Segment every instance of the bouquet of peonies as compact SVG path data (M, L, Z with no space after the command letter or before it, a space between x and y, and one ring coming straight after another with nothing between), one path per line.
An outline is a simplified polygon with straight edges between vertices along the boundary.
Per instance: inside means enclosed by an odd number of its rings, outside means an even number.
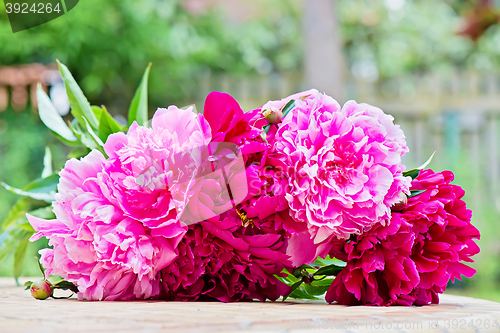
M34 233L29 240L47 237L50 247L40 251L45 276L59 275L64 281L49 284L48 296L58 287L74 290L82 300L124 300L153 298L178 301L207 300L232 301L323 297L328 303L378 305L421 305L438 302L450 279L474 276L475 270L466 265L479 250L474 240L480 236L462 199L464 191L452 183L453 173L425 169L430 160L420 168L405 171L400 159L408 150L402 130L393 123L393 118L376 107L349 101L342 107L332 98L313 89L268 103L246 114L229 94L214 92L207 96L203 114L197 114L192 107L183 109L173 106L157 110L151 121L147 122L147 71L130 107L128 128L119 125L104 108L91 107L66 67L59 64L75 118L68 127L57 114L42 89L38 90L40 115L45 124L65 143L87 146L81 159L70 158L60 173L37 180L41 183L53 176L58 190L49 198L33 198L33 187L26 190L10 189L35 200L43 199L53 204L26 214ZM56 216L49 220L42 212Z

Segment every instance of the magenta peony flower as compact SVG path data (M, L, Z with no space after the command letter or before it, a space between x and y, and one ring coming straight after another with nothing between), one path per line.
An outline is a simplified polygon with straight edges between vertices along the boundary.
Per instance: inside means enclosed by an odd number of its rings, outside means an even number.
M235 99L228 94L217 92L211 92L205 100L204 115L211 128L212 138L212 142L225 142L235 144L239 146L243 154L249 154L257 151L261 151L265 148L265 144L260 140L252 140L261 136L262 127L267 123L259 110L254 110L245 114Z
M289 293L291 289L274 276L282 276L283 269L289 265L288 256L284 254L285 237L280 224L275 222L279 219L259 220L242 220L234 209L221 215L218 221L209 222L205 221L195 225L190 225L187 233L179 245L179 257L161 272L163 288L166 298L172 300L180 300L215 299L225 302L256 299L263 300L267 299L274 300Z
M472 277L476 271L462 262L474 262L470 257L478 253L479 249L473 239L480 239L479 231L470 223L471 211L465 208L465 204L461 199L465 193L459 186L449 184L453 179L453 174L448 171L437 173L424 169L412 183L411 190L425 190L425 192L408 199L408 207L400 213L393 212L389 226L375 225L370 231L346 242L343 248L338 248L330 254L340 259L347 261L347 265L335 279L325 296L329 303L336 301L341 304L352 305L362 304L371 305L421 305L439 302L438 294L444 292L449 280L461 279L461 275Z
M342 109L335 100L314 90L295 95L295 106L268 138L273 145L269 156L281 160L286 166L287 192L285 196L289 204L291 216L298 222L307 223L315 245L333 237L346 238L353 234L359 235L378 224L384 224L390 217L390 207L399 200L399 194L403 192L408 193L410 179L403 176L404 167L401 163L401 157L408 151L403 133L398 126L393 124L391 116L385 114L379 109L366 104L358 104L353 101L347 102ZM283 105L289 98L281 102Z
M54 208L56 220L48 221L28 215L29 222L38 233L33 236L32 241L45 235L53 249L40 250L42 263L47 269L46 274L56 274L79 286L79 299L102 300L145 298L157 296L161 290L158 272L174 260L177 255L176 248L188 228L179 219L185 208L194 181L193 176L202 162L189 149L209 144L211 138L210 129L202 116L198 116L191 111L170 107L166 109L159 109L154 116L151 129L133 124L127 135L120 133L111 135L104 146L109 157L107 161L99 151L93 151L80 161L73 159L69 160L61 172Z

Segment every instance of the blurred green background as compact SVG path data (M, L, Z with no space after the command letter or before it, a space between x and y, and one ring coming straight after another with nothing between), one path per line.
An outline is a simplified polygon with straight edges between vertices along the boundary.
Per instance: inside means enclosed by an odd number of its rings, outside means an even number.
M45 145L52 149L55 169L62 167L69 149L53 138L37 117L35 101L29 97L37 80L53 88L58 84L50 67L57 58L68 66L93 105L104 104L117 119L126 115L129 103L148 63L153 62L149 84L150 116L157 107L195 105L201 110L204 96L213 89L231 93L246 109L255 108L271 99L277 99L300 90L317 88L330 94L342 103L351 98L376 105L393 115L405 132L410 150L404 161L408 167L416 167L437 151L431 166L435 171L450 169L456 173L456 183L466 188L466 202L473 211L473 222L483 234L479 243L482 250L473 266L479 271L475 277L450 285L448 292L468 295L500 301L500 234L496 225L500 213L499 180L500 112L500 1L486 0L208 0L84 0L67 14L44 25L13 34L2 3L0 7L0 180L21 188L41 173ZM4 218L17 196L0 188L0 220ZM0 276L10 276L13 257L0 262ZM23 275L38 275L34 259L26 261ZM40 241L30 245L28 257L33 257L44 242ZM32 71L32 63L45 65Z

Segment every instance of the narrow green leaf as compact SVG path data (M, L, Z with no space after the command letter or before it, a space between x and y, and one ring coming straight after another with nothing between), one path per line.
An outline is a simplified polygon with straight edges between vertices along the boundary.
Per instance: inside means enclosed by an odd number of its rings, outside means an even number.
M405 177L409 176L413 179L415 179L419 175L421 170L428 166L431 162L436 152L432 152L434 153L429 157L427 161L420 166L416 168L403 172L403 176L405 176Z
M411 190L410 192L412 193L407 197L410 198L414 197L420 194L425 192L427 190Z
M431 162L436 152L435 150L431 156L430 156L426 162L425 162L420 166L415 169L421 170L428 166Z
M45 148L44 163L43 161L44 167L41 176L41 178L46 178L51 175L53 174L52 163L52 156L50 148L47 145Z
M45 269L41 263L40 260L41 259L35 256L35 258L37 261L39 269L41 272L43 277L45 278Z
M334 279L323 279L319 280L315 280L312 284L314 286L328 286L328 287L333 283Z
M1 182L0 184L10 191L16 194L33 198L33 199L46 201L50 203L50 202L54 201L54 197L58 182L59 182L59 174L53 174L50 176L42 179L42 178L33 181L25 187L21 189L14 188L5 183Z
M327 254L326 258L317 258L314 264L315 264L318 266L326 266L334 264L335 265L341 267L345 267L347 263L336 258L333 258L328 255Z
M290 295L292 295L297 288L299 288L302 283L302 280L300 280L298 281L291 286L291 291L289 295L283 297L283 301L287 299Z
M57 174L53 174L48 177L42 179L40 178L33 181L23 188L23 191L29 191L43 193L49 193L53 192L57 189L57 185L59 182L59 175Z
M86 129L92 139L96 144L97 149L100 151L107 157L104 150L104 144L103 142L95 132L94 132L89 123L88 123L86 118L83 118L86 124Z
M32 287L30 286L34 283L31 281L26 281L24 284L25 290L28 290Z
M130 106L128 115L129 125L131 125L135 121L140 125L144 125L148 120L148 80L150 69L152 64L150 63L146 69L142 78L140 85L136 91Z
M320 296L326 293L330 286L331 285L312 285L304 284L302 287L307 294L315 296Z
M322 267L316 271L313 275L316 276L320 275L335 276L339 274L342 271L343 267L341 267L337 266L333 264L323 267Z
M58 289L66 290L70 290L75 293L79 292L78 291L78 287L69 281L62 280L55 283L53 283L53 286Z
M86 147L91 150L95 149L99 149L99 146L92 137L87 131L83 131L79 123L73 123L73 122L69 124L69 125L74 134L75 134L85 147Z
M94 140L96 143L98 145L102 147L104 144L100 138L98 136L93 130L91 126L88 122L86 118L83 118L86 124L86 128L88 132Z
M289 112L295 108L295 100L292 99L284 106L282 110L283 118L285 118L285 117Z
M304 288L301 286L302 287L298 288L292 292L289 296L289 297L297 299L319 299L316 297L306 292Z
M39 111L39 116L43 123L59 137L63 139L68 142L75 143L77 142L77 139L70 129L56 110L50 99L47 95L39 83L37 86L37 99Z
M44 207L29 211L29 214L39 218L48 219L55 218L55 216L53 212L53 209L51 205L49 205Z
M412 180L416 179L419 175L421 170L413 169L411 170L410 170L403 172L403 176L408 177L408 176L412 178Z
M268 125L263 126L263 133L267 134L269 132L271 124L266 124ZM265 134L264 136L260 135L265 139L266 139L266 143L267 141L267 137Z
M55 192L46 193L40 192L36 192L24 191L20 189L14 188L5 183L1 182L0 184L8 190L12 192L13 193L23 196L27 196L37 200L43 200L41 201L51 202L55 200Z
M95 115L88 101L83 92L75 80L68 68L63 64L56 60L58 64L60 72L65 84L67 94L70 102L72 115L76 118L81 125L85 127L85 123L83 118L86 118L93 129L98 129L98 120Z
M123 128L114 120L107 110L103 106L101 114L99 127L98 131L98 135L102 142L106 142L109 135L120 132L122 132Z
M31 236L29 232L25 231L22 237L22 239L18 245L16 250L14 254L14 266L13 275L16 280L16 281L19 285L18 278L21 276L25 259L30 236Z

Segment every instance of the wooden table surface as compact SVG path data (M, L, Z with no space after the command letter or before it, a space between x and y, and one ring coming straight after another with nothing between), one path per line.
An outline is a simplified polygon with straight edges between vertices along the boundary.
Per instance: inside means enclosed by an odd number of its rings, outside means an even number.
M51 299L42 301L32 298L29 292L20 287L16 287L13 278L0 278L0 333L35 332L186 332L228 332L243 331L266 332L427 332L500 332L500 303L466 297L447 295L441 295L441 304L419 307L370 307L366 306L350 307L335 305L328 305L322 301L306 302L289 301L283 302L249 302L228 304L213 302L174 302L152 301L112 302L87 302L74 299L62 300Z

